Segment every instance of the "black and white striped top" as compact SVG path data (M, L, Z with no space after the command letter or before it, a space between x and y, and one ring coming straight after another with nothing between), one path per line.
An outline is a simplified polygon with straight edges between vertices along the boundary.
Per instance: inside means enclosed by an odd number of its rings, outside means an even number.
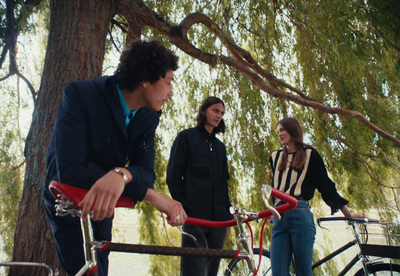
M292 153L288 154L287 165L285 171L279 171L278 166L279 162L282 162L282 156L283 150L279 150L272 153L270 157L270 163L273 173L273 181L272 186L277 189L278 189L298 198L300 197L305 200L311 200L313 197L316 189L320 192L325 203L331 207L332 214L339 210L349 202L340 196L337 191L334 182L329 177L322 158L314 148L306 148L306 158L303 170L299 172L290 167L290 163L296 153Z

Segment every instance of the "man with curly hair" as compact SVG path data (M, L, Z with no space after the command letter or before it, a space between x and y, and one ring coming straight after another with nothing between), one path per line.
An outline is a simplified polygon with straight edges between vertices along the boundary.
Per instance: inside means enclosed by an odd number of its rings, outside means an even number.
M46 186L44 194L45 200L45 210L53 232L57 252L61 263L69 275L75 275L84 264L83 244L79 218L69 216L59 217L55 215L55 201L48 189L49 183L54 180L88 190L90 190L80 204L83 218L92 210L94 236L96 240L111 240L111 232L114 209L117 201L121 195L131 198L136 202L146 200L159 210L167 214L169 224L174 226L183 224L187 216L180 203L155 191L153 187L155 179L154 167L155 151L155 131L161 115L161 107L173 94L172 85L173 73L178 67L178 57L156 40L148 42L138 40L122 53L118 67L114 75L95 77L91 80L75 81L68 84L65 89L48 150ZM98 253L99 275L108 275L108 253Z

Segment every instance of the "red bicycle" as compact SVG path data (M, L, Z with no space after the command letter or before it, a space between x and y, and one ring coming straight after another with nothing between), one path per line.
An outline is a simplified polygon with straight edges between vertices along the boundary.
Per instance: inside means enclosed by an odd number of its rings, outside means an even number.
M52 181L49 186L50 191L56 199L56 209L57 215L61 216L70 215L80 217L83 239L83 243L85 259L85 264L76 275L82 275L87 272L90 275L97 275L96 251L101 251L126 252L148 254L182 256L227 258L232 260L228 266L225 273L226 276L233 275L263 275L270 268L269 251L265 250L260 250L254 247L253 241L254 239L249 222L254 221L264 220L261 231L260 244L260 249L262 249L263 236L264 228L267 222L267 218L273 215L280 217L280 213L284 213L293 209L297 206L297 200L293 197L274 188L267 185L263 185L261 191L262 196L267 209L260 212L252 212L235 206L231 207L231 212L234 216L234 220L224 221L211 221L188 217L185 223L216 228L225 228L237 225L239 232L238 240L242 247L241 250L207 249L203 248L188 248L169 246L159 246L135 244L117 243L113 243L110 241L98 241L94 240L90 217L90 213L86 219L82 219L81 211L78 207L78 203L82 201L88 191L55 181ZM134 208L135 204L130 198L121 197L118 201L116 207ZM267 203L270 196L277 198L287 203L274 208ZM243 224L246 224L250 231L249 235L245 230Z

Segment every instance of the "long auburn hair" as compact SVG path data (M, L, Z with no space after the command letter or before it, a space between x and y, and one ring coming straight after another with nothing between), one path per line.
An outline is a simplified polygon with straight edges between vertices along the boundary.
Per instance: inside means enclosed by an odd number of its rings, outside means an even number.
M203 102L199 109L196 120L197 122L197 126L199 127L203 127L207 124L206 110L212 105L220 103L225 107L225 105L223 101L219 98L214 96L209 96L211 97L206 98ZM218 126L213 129L213 133L216 134L221 132L224 133L226 129L225 121L222 118Z
M303 132L302 128L297 120L293 118L285 118L280 120L277 125L281 125L285 131L289 133L293 142L295 143L296 153L292 162L289 166L296 171L301 171L304 167L306 155L306 148L312 148L312 146L304 143L303 140ZM278 166L278 171L282 171L286 169L288 158L288 154L286 146L283 146L282 161Z

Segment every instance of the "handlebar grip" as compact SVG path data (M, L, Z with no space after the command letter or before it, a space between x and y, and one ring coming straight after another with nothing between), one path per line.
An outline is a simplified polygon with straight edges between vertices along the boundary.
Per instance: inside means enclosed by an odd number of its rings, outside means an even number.
M84 198L88 191L88 190L83 189L79 188L56 181L51 181L49 185L49 189L55 199L58 199L60 195L64 195L65 196L72 202L77 206ZM132 199L125 197L120 197L117 202L116 207L133 208L134 208L135 204L135 203Z

